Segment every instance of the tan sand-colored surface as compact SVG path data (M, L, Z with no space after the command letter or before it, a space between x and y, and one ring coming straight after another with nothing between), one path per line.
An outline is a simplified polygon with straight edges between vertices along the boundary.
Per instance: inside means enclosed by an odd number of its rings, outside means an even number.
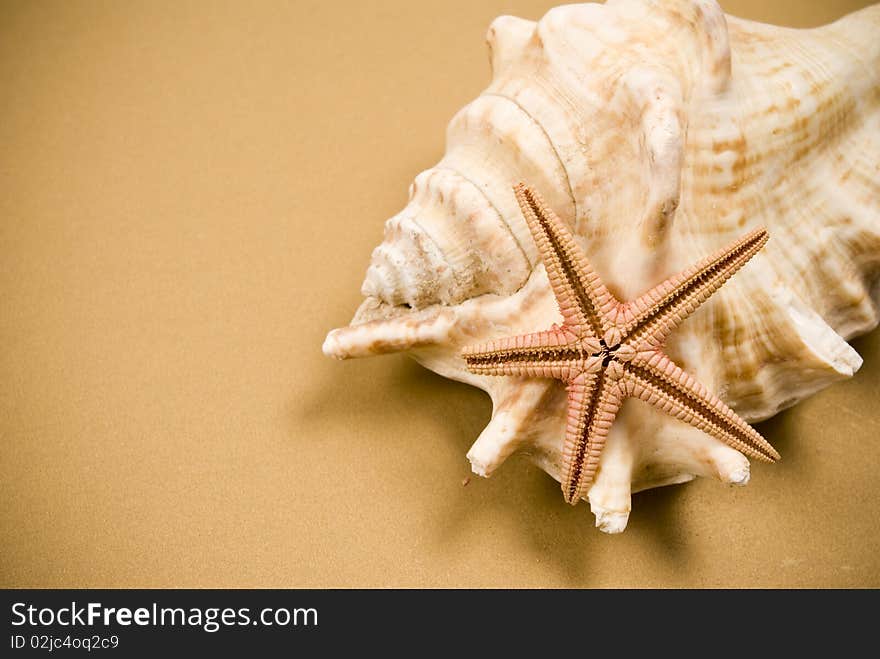
M180 587L585 586L880 586L880 333L854 342L866 362L859 373L759 427L784 456L778 466L754 465L750 486L735 490L706 479L636 495L628 531L612 538L595 530L588 505L564 505L558 484L523 459L512 458L490 481L472 477L464 454L490 416L484 393L440 378L401 356L338 363L321 355L321 344L328 329L347 323L360 300L359 286L384 220L402 207L411 178L440 157L447 120L487 84L490 70L483 38L490 20L503 12L537 19L553 4L539 1L387 0L372 2L3 2L0 6L0 497L0 583L4 586ZM734 15L797 26L816 26L866 2L728 0L721 4Z

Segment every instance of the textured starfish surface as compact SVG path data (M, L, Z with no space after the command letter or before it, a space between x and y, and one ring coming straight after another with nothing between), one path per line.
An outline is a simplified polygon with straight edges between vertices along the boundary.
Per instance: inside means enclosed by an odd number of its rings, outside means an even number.
M592 268L566 226L535 191L520 183L513 190L536 242L564 323L541 332L495 340L486 344L465 348L462 354L469 371L475 374L559 379L567 383L568 413L561 479L565 500L574 505L585 496L597 473L603 446L624 398L636 397L716 438L750 457L769 462L780 457L770 444L731 409L665 355L662 346L671 332L763 247L769 237L765 229L759 229L669 279L633 301L621 302L615 299Z

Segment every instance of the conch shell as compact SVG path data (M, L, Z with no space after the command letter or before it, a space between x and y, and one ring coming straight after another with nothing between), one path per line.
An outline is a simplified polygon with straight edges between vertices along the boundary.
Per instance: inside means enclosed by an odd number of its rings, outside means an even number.
M862 361L846 340L878 325L880 234L880 6L870 7L817 30L786 29L728 17L713 0L610 0L605 4L567 5L550 10L538 23L506 16L494 20L488 32L493 74L491 85L450 121L443 160L414 179L407 207L386 222L384 241L374 251L362 289L366 298L349 327L330 332L323 351L340 359L404 350L436 373L485 389L495 404L492 419L468 453L474 472L487 477L511 454L520 450L559 481L566 392L558 381L473 375L467 371L459 352L465 346L545 328L561 318L510 185L527 180L571 228L594 267L618 299L634 298L704 255L763 224L772 240L744 271L682 325L665 349L747 421L765 419L835 381L852 376ZM599 527L609 533L625 529L633 492L707 475L742 485L750 478L747 458L717 440L630 400L613 427L588 497Z

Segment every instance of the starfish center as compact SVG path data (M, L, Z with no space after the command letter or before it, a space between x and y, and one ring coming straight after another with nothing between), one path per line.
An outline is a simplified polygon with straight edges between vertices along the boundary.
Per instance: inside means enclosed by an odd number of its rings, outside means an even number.
M620 344L616 344L609 347L603 338L600 342L601 349L599 353L595 353L591 356L602 358L602 364L603 368L607 368L610 363L615 357Z

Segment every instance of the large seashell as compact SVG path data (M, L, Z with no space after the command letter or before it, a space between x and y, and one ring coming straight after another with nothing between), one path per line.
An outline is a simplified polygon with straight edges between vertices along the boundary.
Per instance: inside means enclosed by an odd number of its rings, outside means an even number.
M463 346L543 328L561 318L510 186L522 179L543 192L550 206L574 229L593 265L619 299L630 299L752 228L768 226L772 240L750 265L681 327L666 350L748 421L764 419L857 370L862 360L845 340L878 325L880 259L880 6L871 7L816 30L794 30L727 17L713 0L611 0L606 4L568 5L551 10L537 23L510 17L497 18L488 30L494 76L488 88L450 121L444 159L415 179L406 208L386 223L385 239L373 254L362 291L366 297L350 326L329 333L323 351L340 359L404 350L435 372L486 389L494 403L493 418L467 454L476 473L488 476L514 451L522 450L558 481L566 395L556 381L482 377L467 372L459 353ZM631 492L706 476L744 485L750 474L745 457L707 436L634 402L627 402L610 434L589 499L600 529L619 533L627 524Z

